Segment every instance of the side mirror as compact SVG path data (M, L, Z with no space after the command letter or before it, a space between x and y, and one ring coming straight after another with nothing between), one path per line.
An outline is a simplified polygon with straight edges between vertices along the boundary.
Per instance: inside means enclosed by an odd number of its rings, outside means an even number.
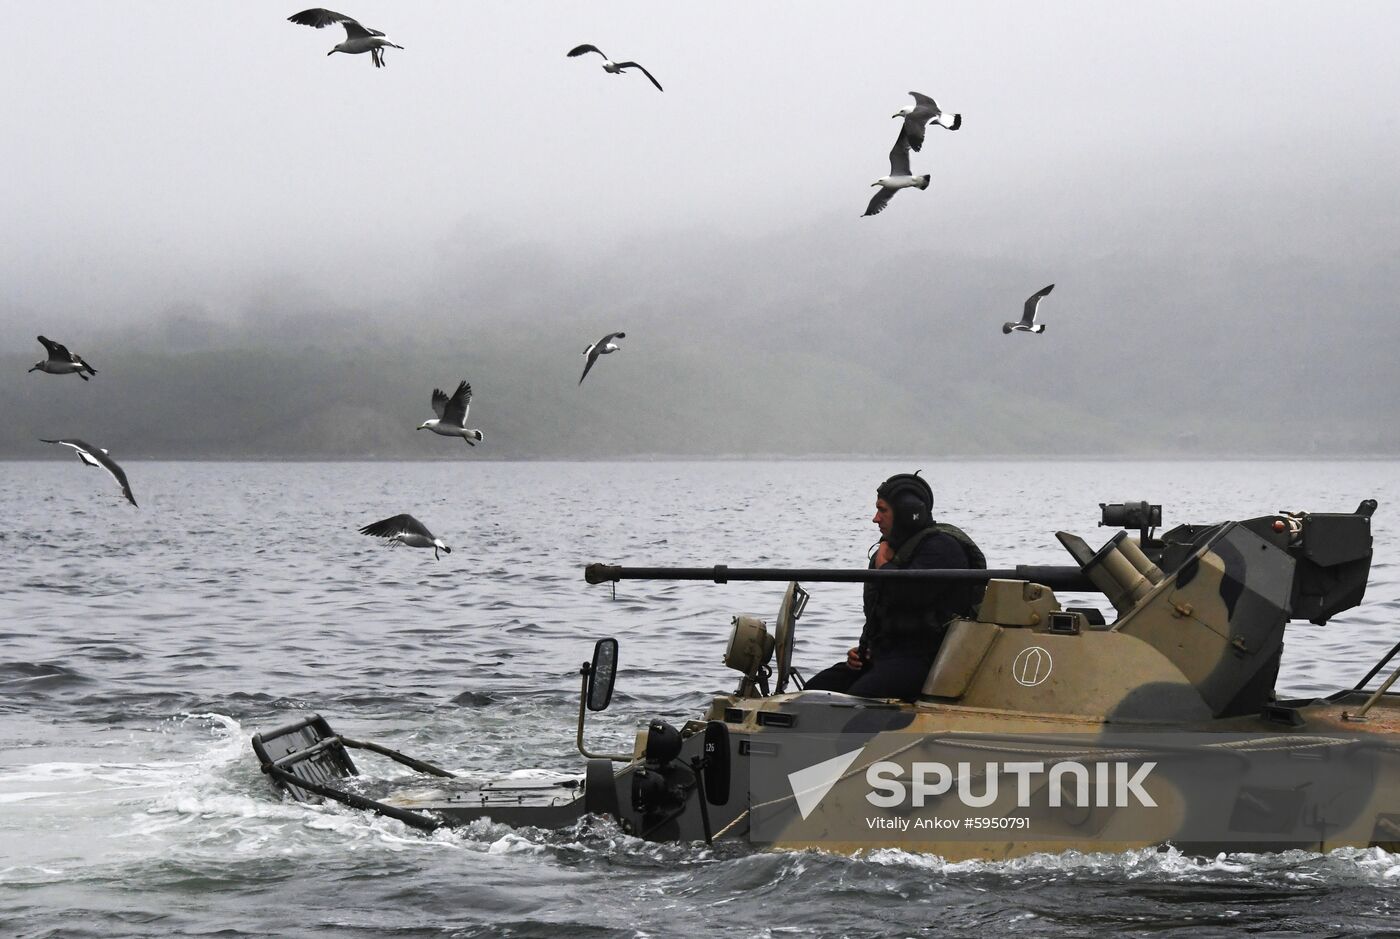
M597 641L588 675L588 682L586 692L586 704L589 711L604 711L609 705L615 681L618 657L618 641L614 638L605 638Z
M605 759L617 762L632 762L633 754L598 753L588 750L584 743L585 718L588 710L599 711L606 709L609 705L616 675L618 656L618 641L614 638L606 638L596 641L592 662L583 662L580 668L581 682L576 739L576 746L581 754L591 760Z

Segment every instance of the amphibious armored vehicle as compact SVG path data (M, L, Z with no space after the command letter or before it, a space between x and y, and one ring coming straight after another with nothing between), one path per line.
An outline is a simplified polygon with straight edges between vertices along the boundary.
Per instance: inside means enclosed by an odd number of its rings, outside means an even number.
M307 803L333 800L429 829L489 819L514 826L565 827L601 815L645 840L744 840L780 848L814 847L843 852L890 846L957 858L1003 858L1043 851L1112 851L1170 843L1191 852L1400 845L1400 701L1390 689L1400 668L1373 692L1365 690L1400 649L1398 643L1355 686L1321 698L1285 701L1274 694L1286 626L1301 619L1320 625L1363 599L1371 564L1373 500L1348 513L1283 512L1242 520L1178 526L1156 537L1161 508L1144 502L1103 505L1103 523L1123 529L1096 550L1075 534L1057 533L1073 565L978 571L804 570L587 567L590 584L639 579L790 581L773 626L753 616L735 616L724 662L743 674L737 688L679 727L652 718L627 754L594 753L585 744L585 715L609 706L619 659L616 639L600 639L582 670L576 744L585 761L580 775L548 781L472 782L383 746L341 737L319 714L253 737L253 748L276 791ZM974 617L952 621L917 701L871 699L805 689L792 661L795 630L807 599L798 581L877 581L889 578L982 581L986 590ZM422 774L375 784L360 776L351 749L380 753ZM1073 592L1110 607L1063 605L1059 597Z

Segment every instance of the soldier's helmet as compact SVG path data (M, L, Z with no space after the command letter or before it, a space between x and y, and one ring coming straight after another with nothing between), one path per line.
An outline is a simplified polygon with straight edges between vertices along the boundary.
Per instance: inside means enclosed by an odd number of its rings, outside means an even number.
M916 473L897 474L884 481L877 489L877 496L890 506L893 514L893 524L889 538L892 545L896 549L913 534L932 524L933 493L929 484Z

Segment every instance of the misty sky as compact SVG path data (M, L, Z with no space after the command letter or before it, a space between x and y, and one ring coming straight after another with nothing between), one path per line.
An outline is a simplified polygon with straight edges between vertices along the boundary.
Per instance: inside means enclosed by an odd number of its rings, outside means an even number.
M810 325L812 346L833 357L885 317L880 293L903 285L897 320L917 295L952 318L990 322L990 344L1030 291L1055 280L1053 330L1092 353L1078 367L1115 356L1105 337L1123 333L1125 310L1142 309L1129 348L1171 349L1173 316L1190 319L1189 343L1268 326L1269 309L1286 316L1285 335L1266 340L1280 353L1339 342L1367 344L1368 400L1396 407L1395 384L1382 365L1400 353L1393 298L1400 245L1400 58L1393 53L1400 12L1393 4L1211 3L527 3L337 0L341 10L404 46L378 71L366 56L325 55L345 34L286 23L299 4L55 3L13 5L0 70L7 106L0 212L5 220L0 338L9 382L38 355L35 332L66 340L96 362L93 342L119 336L158 353L173 339L161 325L186 313L215 323L372 325L506 356L511 323L569 326L563 385L573 384L579 347L603 332L651 319L653 344L692 337L721 322L763 331L750 297ZM965 117L957 134L932 129L912 168L933 175L928 191L900 192L884 215L861 219L912 88ZM645 64L667 89L659 94L640 74L605 75L596 57L565 58L582 41ZM1314 293L1300 310L1298 285L1272 294L1281 272ZM666 322L669 303L687 323Z

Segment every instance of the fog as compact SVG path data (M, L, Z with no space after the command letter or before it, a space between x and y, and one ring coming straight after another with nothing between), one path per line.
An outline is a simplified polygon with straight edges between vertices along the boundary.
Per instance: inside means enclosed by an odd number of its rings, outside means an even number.
M713 3L700 6L371 2L340 8L405 47L376 70L367 56L325 55L345 34L286 23L298 6L89 3L19 6L6 21L12 45L0 66L8 107L0 206L7 236L0 257L0 457L51 456L37 436L78 435L125 457L467 457L461 443L416 433L434 388L473 382L472 421L488 438L469 458L760 455L1316 455L1400 453L1397 296L1400 249L1400 67L1390 48L1400 14L1386 4L953 4ZM933 175L928 190L900 192L879 217L861 218L913 88L964 115L958 133L932 128L912 168ZM38 333L67 344L99 369L94 381L24 372L42 356ZM1001 334L1028 294L1053 281L1041 336ZM596 56L564 57L582 41L645 65L667 89L659 94L640 74L605 75ZM615 329L629 336L578 385L584 345Z

